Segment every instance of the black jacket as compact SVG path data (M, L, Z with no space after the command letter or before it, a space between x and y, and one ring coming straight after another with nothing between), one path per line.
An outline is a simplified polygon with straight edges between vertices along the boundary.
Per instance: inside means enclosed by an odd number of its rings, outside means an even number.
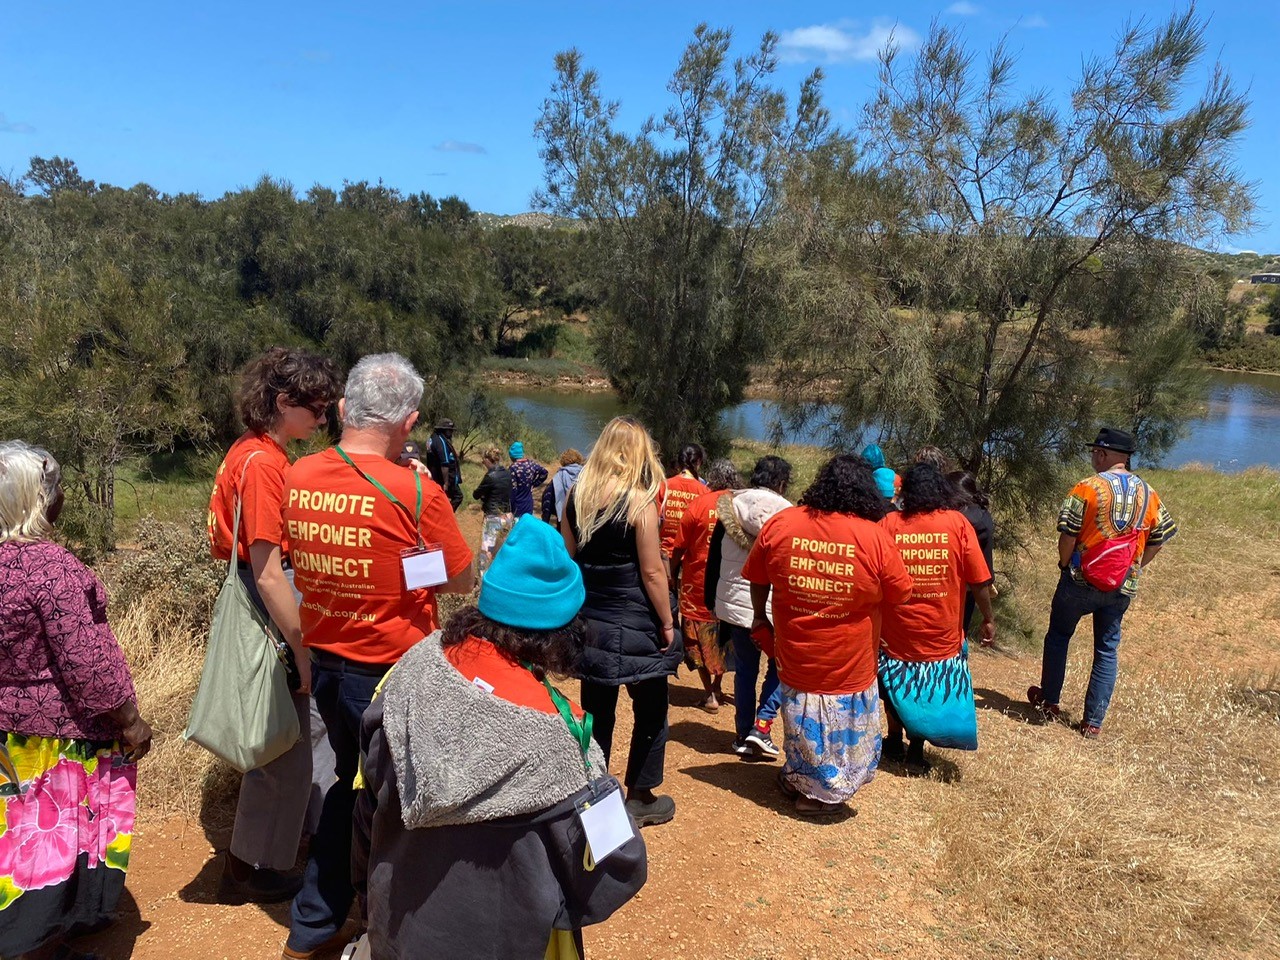
M481 501L482 513L487 516L505 514L511 512L511 491L512 487L510 474L506 467L497 464L487 472L474 492L473 497Z
M448 492L461 484L461 468L452 442L440 432L435 432L429 439L425 460L425 464L435 482Z
M662 641L661 619L651 604L642 580L634 529L620 522L606 525L585 545L579 544L576 559L583 574L586 599L580 613L587 620L590 632L582 660L581 677L601 684L618 685L674 674L683 658L684 649L680 631L675 631L674 642L664 651L659 648ZM565 522L573 524L576 536L578 529L573 493L567 501Z

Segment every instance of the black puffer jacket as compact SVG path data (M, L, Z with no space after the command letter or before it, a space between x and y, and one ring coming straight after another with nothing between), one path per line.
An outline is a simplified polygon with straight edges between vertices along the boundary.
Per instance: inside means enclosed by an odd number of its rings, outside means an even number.
M619 521L604 526L584 545L580 543L575 558L583 573L586 598L580 614L588 621L590 633L582 664L581 677L604 685L620 685L675 673L683 657L683 644L678 630L672 644L664 651L659 648L662 641L661 619L651 604L642 581L634 528ZM566 522L572 524L576 537L579 531L572 492L566 508Z

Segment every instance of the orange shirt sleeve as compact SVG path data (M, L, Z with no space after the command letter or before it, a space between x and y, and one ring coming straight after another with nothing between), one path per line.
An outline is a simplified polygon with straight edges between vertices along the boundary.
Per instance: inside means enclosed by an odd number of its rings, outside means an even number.
M284 475L277 465L270 463L264 454L257 454L246 463L240 489L242 502L241 533L241 543L247 545L262 541L280 545L283 540L283 526L282 509L284 498Z
M446 571L450 578L457 576L472 562L473 555L459 528L451 505L441 487L429 481L423 483L423 508L419 527L422 538L427 543L439 543L443 549Z

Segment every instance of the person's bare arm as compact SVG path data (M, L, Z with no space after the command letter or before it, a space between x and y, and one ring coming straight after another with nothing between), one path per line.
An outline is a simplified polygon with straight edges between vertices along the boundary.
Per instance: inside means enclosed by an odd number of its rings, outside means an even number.
M280 544L259 540L250 544L249 551L254 578L267 613L293 652L300 679L299 694L308 694L311 690L310 662L303 645L298 607L294 592L286 577L282 566Z
M1060 568L1064 568L1069 565L1077 542L1077 536L1065 533L1060 535L1058 547L1059 559L1059 564Z
M1148 544L1145 549L1140 562L1140 566L1144 567L1151 563L1162 549L1163 544Z
M662 631L661 649L665 649L674 641L674 622L672 618L667 573L661 550L658 512L656 506L650 505L645 511L636 530L638 555L642 582L648 597L658 615Z
M984 648L994 645L996 632L992 602L992 581L978 586L972 586L971 591L983 618L981 629L981 644Z
M459 573L434 589L438 593L448 593L465 594L470 592L474 586L474 572L472 564L468 563Z
M573 529L573 525L569 520L567 515L568 511L566 507L566 513L565 522L561 524L561 533L567 551L572 559L576 554L578 546L575 533Z

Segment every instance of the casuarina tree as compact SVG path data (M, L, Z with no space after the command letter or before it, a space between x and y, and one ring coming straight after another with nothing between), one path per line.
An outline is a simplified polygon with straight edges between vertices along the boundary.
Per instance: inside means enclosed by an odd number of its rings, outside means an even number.
M1124 28L1111 55L1088 61L1068 100L1018 90L1012 56L999 44L984 62L973 55L953 30L936 25L913 58L891 49L882 56L878 90L866 109L859 154L841 153L796 169L778 230L789 241L775 253L773 267L792 319L780 381L799 418L816 412L811 399L822 390L839 401L829 425L844 439L873 424L898 447L934 441L959 463L1013 499L1034 501L1105 415L1138 432L1148 454L1171 443L1195 382L1183 374L1193 357L1203 285L1189 281L1183 245L1238 231L1249 222L1253 192L1233 168L1233 152L1246 125L1246 101L1219 66L1209 69L1198 95L1191 90L1205 63L1204 24L1191 9L1155 26L1141 23Z
M730 32L698 26L667 87L672 105L631 134L618 126L618 103L603 99L597 72L584 66L583 55L574 49L555 56L556 78L535 127L545 167L545 183L533 200L543 208L585 221L592 228L601 299L594 318L598 358L625 402L637 409L668 457L684 440L697 439L714 449L724 442L718 414L741 398L752 361L761 355L775 297L753 268L754 254L777 203L782 179L791 160L834 136L820 98L820 72L803 81L794 104L771 82L778 64L776 35L766 34L755 53L737 60L730 59Z

